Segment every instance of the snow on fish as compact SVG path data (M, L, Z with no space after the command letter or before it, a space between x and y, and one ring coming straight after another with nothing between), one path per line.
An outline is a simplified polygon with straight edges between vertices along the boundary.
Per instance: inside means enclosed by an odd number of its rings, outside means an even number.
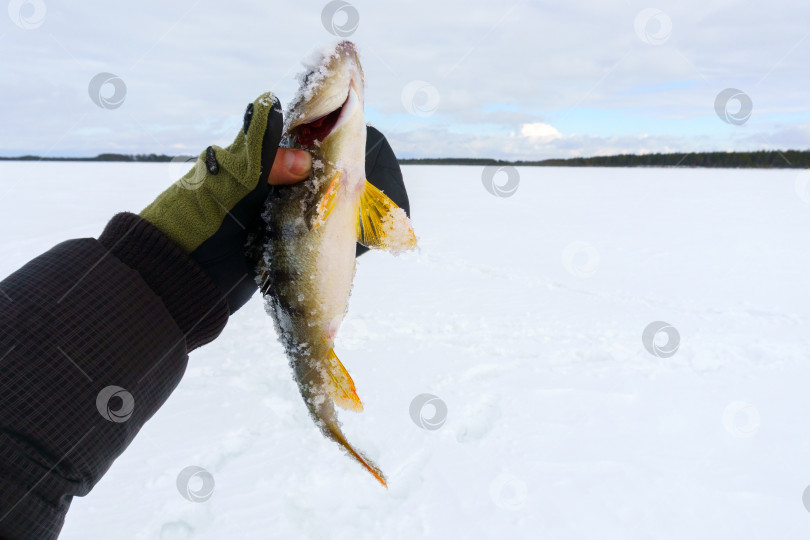
M335 406L354 411L363 411L363 406L351 377L333 350L335 338L346 311L355 273L355 242L396 253L415 248L416 240L410 221L403 210L365 179L366 128L363 110L364 76L354 43L344 41L324 51L299 77L300 88L286 115L283 146L306 149L313 155L313 170L307 179L295 185L273 187L265 211L264 251L257 268L257 280L266 303L266 309L273 319L307 408L324 435L340 445L386 487L385 476L376 464L348 442L340 428Z

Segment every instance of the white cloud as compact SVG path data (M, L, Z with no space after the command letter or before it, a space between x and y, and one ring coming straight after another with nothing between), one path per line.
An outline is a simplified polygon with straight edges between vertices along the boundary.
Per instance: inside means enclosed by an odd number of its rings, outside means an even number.
M559 156L590 155L594 149L655 150L663 146L687 151L704 142L719 148L742 148L747 136L749 148L763 139L780 148L806 148L810 106L805 59L810 41L804 39L810 4L779 0L745 7L728 0L707 3L693 0L662 6L674 23L671 39L658 46L646 44L634 33L634 19L643 6L587 0L571 3L521 2L505 8L495 3L417 0L374 3L369 0L351 0L360 14L360 25L351 38L358 44L367 80L366 103L378 128L408 142L408 154L496 157L526 156L557 151ZM337 40L322 27L321 12L326 2L269 3L258 0L211 3L195 8L195 0L172 2L146 0L133 4L90 0L50 5L44 23L34 30L23 30L0 12L0 119L0 156L33 153L56 155L91 155L105 151L175 153L177 148L198 149L236 135L245 105L265 90L274 90L285 103L293 96L299 63L312 50ZM716 93L731 86L750 93L755 113L744 128L729 127L714 115ZM88 81L99 72L115 73L127 83L127 99L118 110L102 110L88 99ZM440 92L437 113L426 119L409 116L400 101L403 88L413 80L426 80ZM648 132L667 145L650 144L636 135ZM448 147L430 137L435 132L446 133Z
M714 151L722 149L727 142L703 137L687 138L670 136L622 136L602 137L571 135L555 138L540 145L536 139L515 134L498 135L486 133L456 133L441 129L425 129L417 131L389 132L388 137L395 152L402 158L427 157L451 157L496 158L519 160L537 160L631 153L636 153L642 149L649 153L689 152L694 151Z
M538 122L534 123L529 123L521 125L521 135L530 139L535 142L549 142L558 138L562 138L562 134L554 127L545 123Z

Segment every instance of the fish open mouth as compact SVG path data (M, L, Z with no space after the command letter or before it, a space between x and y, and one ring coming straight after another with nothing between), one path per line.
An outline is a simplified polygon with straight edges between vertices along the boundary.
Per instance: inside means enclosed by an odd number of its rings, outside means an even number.
M334 129L338 121L343 110L349 102L350 95L347 96L342 105L333 111L325 115L308 122L295 127L291 132L298 144L307 147L313 146L316 141L323 141Z

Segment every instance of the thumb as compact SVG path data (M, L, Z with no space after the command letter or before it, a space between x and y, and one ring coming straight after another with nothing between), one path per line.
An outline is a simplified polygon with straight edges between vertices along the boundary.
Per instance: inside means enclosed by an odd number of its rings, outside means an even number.
M275 159L267 180L270 185L278 185L295 183L302 180L308 176L312 167L312 159L310 154L304 150L284 148L279 148L276 154Z

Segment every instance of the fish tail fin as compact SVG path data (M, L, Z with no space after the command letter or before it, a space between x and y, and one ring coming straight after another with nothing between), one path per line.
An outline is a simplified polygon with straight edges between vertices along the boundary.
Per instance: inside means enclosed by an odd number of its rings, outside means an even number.
M330 437L343 447L351 456L368 470L384 487L388 488L387 481L384 474L381 470L372 460L368 458L361 452L357 450L348 442L336 423L327 423L326 427L329 433Z
M358 242L363 245L370 248L386 250L396 254L415 248L417 241L410 220L404 210L400 208L387 196L366 179L364 189L360 197L358 220L356 224L356 231Z
M359 397L356 392L356 388L354 382L346 369L336 355L333 349L329 349L327 362L329 382L328 387L328 392L333 401L341 408L358 412L363 411L363 405Z
M358 411L362 410L362 404L356 393L354 382L331 348L325 362L326 369L317 371L322 374L321 383L317 385L299 384L299 388L311 414L324 435L338 444L353 458L371 473L381 484L387 488L387 483L384 475L378 466L361 452L355 449L347 440L341 429L337 418L335 404L343 408Z

